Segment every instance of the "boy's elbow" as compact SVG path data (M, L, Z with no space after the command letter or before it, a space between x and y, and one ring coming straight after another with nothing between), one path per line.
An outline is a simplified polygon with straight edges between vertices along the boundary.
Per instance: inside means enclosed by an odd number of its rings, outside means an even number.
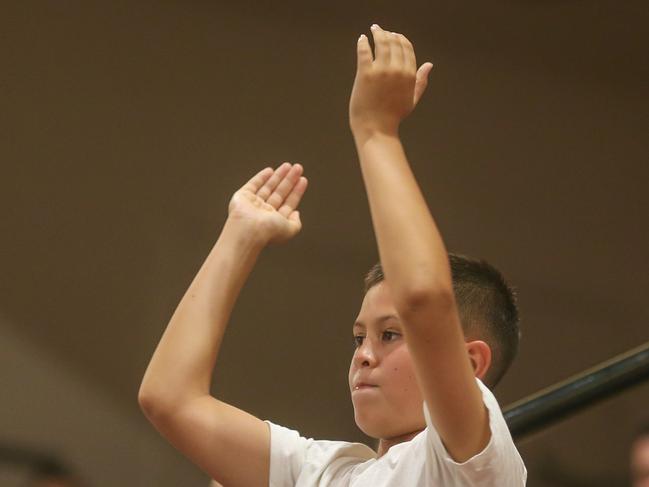
M175 405L167 398L148 387L143 384L139 389L137 398L139 406L146 418L153 423L159 422L162 419L171 415Z
M145 381L140 387L137 398L140 409L148 420L157 427L173 424L177 419L182 411L192 402L197 398L201 397L201 394L190 394L153 387Z
M160 402L156 395L149 390L143 386L141 386L138 392L137 400L140 408L146 417L150 419L156 416L159 409Z

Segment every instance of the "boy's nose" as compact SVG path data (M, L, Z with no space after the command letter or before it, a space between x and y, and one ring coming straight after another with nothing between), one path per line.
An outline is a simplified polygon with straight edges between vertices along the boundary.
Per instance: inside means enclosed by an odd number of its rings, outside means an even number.
M365 340L361 346L357 351L357 360L361 366L367 367L376 365L377 359L375 352L371 346L369 345L368 340Z

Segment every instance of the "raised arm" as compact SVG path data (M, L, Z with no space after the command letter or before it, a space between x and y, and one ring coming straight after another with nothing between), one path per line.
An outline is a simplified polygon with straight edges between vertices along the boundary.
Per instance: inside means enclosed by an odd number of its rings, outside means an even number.
M138 400L146 416L168 440L214 479L229 487L267 486L269 480L270 436L267 424L253 416L210 396L211 378L226 327L236 300L262 249L268 244L287 241L301 230L300 216L296 209L306 189L307 181L302 175L302 166L285 163L275 170L266 167L231 197L229 216L216 243L177 307L151 359L140 388Z
M464 461L483 449L490 438L487 413L468 357L454 297L448 255L438 230L410 167L399 137L399 124L414 108L425 89L432 64L426 62L418 70L412 44L402 35L385 31L374 24L372 31L375 47L373 55L368 39L364 35L359 38L357 48L357 71L350 103L350 124L358 153L381 261L392 298L404 328L406 342L413 360L418 381L432 419L448 451L455 460Z

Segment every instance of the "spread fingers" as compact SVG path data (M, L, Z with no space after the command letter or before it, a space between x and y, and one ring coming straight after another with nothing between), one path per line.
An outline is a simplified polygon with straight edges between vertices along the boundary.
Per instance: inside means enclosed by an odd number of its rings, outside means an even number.
M295 164L290 168L276 187L272 194L266 200L272 207L276 209L280 208L299 180L304 168L299 164Z
M274 172L271 177L267 179L263 185L256 193L262 200L267 201L270 196L284 178L291 168L291 163L285 162L278 167Z
M283 204L278 211L283 216L287 218L292 214L299 204L306 190L308 184L308 180L305 177L301 176L287 197Z

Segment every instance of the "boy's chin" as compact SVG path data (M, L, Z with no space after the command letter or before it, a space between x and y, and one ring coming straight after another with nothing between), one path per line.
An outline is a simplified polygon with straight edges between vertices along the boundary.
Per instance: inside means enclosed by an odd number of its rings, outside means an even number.
M356 426L367 436L376 439L385 439L394 438L412 432L423 430L426 426L422 413L421 418L412 418L412 421L396 421L387 414L381 415L378 411L365 409L355 408L354 412Z
M355 420L356 424L361 431L367 436L372 438L377 439L385 438L387 433L385 426L386 426L384 421L381 421L377 418L370 418L359 414L355 412Z
M369 426L365 424L360 423L357 421L356 423L359 429L367 436L374 439L378 440L382 438L384 437L381 433L379 428L375 428L371 426Z

